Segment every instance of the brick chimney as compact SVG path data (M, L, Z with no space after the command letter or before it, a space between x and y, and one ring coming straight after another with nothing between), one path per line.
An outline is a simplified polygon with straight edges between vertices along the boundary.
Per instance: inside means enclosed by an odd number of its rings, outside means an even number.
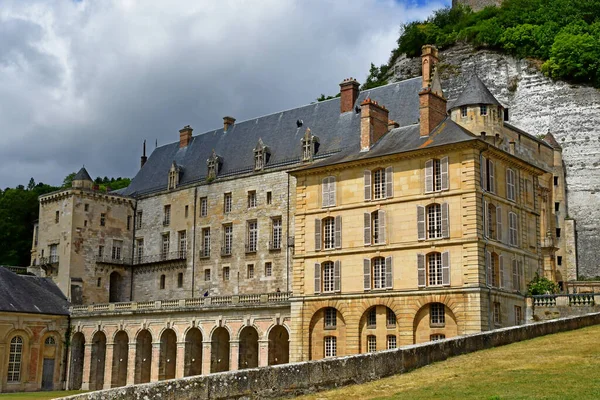
M190 125L187 125L179 131L180 133L180 148L187 147L191 141L192 139L192 132L193 130Z
M423 87L419 94L420 108L420 137L426 137L447 117L447 101L443 93L439 76L437 72L436 65L438 62L438 51L435 46L425 45L422 49L422 81Z
M389 111L383 106L367 97L361 104L361 151L368 151L372 145L388 132L388 120Z
M223 117L224 128L224 132L227 132L228 129L233 126L236 120L236 119L230 116L227 116Z
M348 78L340 83L340 93L341 97L340 104L340 112L343 113L353 110L354 105L358 97L359 91L359 83L353 78Z
M140 168L142 168L147 161L146 150L146 140L144 140L143 145L143 155L141 157L141 164Z

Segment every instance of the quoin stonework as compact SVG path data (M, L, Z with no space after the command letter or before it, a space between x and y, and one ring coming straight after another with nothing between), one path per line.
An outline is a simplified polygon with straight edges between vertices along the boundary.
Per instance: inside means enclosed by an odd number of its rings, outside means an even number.
M560 283L577 274L573 220L568 220L561 147L550 132L539 138L511 124L507 111L476 74L471 77L454 103L448 103L437 71L438 51L434 46L423 46L422 76L363 91L353 78L342 81L338 98L241 122L227 115L221 128L194 136L191 126L181 128L171 144L156 148L148 157L143 151L140 169L128 188L111 192L98 191L84 167L69 188L40 197L40 220L34 231L31 268L70 302L69 315L58 315L51 331L67 346L56 347L53 388L99 389L223 371L370 352L521 324L526 321L526 285L537 273ZM44 332L23 328L29 323L25 318L0 334L2 391L39 390L42 370L32 379L33 354L38 361Z

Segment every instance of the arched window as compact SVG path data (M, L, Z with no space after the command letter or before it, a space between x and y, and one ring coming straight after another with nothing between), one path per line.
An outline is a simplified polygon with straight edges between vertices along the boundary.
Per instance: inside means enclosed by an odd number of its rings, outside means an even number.
M56 345L56 342L54 337L52 336L48 336L45 340L44 344L47 345Z
M9 353L8 373L7 382L19 382L21 375L21 369L23 346L23 338L20 336L16 336L11 339Z

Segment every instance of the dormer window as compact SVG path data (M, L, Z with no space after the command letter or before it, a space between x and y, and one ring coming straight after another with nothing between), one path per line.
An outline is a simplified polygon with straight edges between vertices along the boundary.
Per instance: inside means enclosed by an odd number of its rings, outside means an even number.
M488 114L488 109L487 105L480 105L480 115L483 116L487 116Z
M218 175L219 174L222 163L222 158L215 153L214 148L210 157L207 161L208 172L207 175L207 179L215 179Z
M173 162L171 167L169 171L168 184L168 189L171 190L176 188L179 184L180 175L181 169L176 163L177 162Z
M262 170L268 162L270 157L270 151L268 147L262 141L260 138L258 143L254 150L254 159L255 163L254 170L258 171Z
M318 149L319 143L319 139L311 133L310 129L307 129L303 138L302 139L303 161L312 161Z

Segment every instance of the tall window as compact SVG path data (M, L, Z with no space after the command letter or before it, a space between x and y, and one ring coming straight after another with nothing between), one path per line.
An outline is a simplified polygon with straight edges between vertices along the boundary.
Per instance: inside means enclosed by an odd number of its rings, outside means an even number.
M466 118L468 114L468 110L467 106L462 106L461 109L461 117Z
M332 207L336 205L336 179L334 176L330 176L323 179L322 184L322 207Z
M260 150L255 150L255 170L262 170L264 166L264 158L262 149Z
M22 357L23 345L23 340L21 336L16 336L11 339L9 353L8 376L7 382L20 382L21 370Z
M171 234L167 233L162 235L162 241L161 256L161 260L167 260L170 248L170 235Z
M200 200L200 216L202 217L206 217L208 213L208 201L207 197L202 197Z
M232 194L230 193L225 193L224 196L224 213L230 213L232 209Z
M183 259L186 258L187 252L187 236L186 231L180 231L179 234L179 249L178 247L179 254L179 258Z
M386 185L385 176L385 171L382 169L378 169L373 172L373 199L380 199L385 198L385 183Z
M324 325L325 329L335 329L337 325L337 311L335 308L331 307L326 307L324 313L325 313L324 318Z
M367 291L373 289L389 289L393 288L393 280L392 257L376 257L372 259L364 259L364 267L363 271L364 279L364 290Z
M322 263L323 283L323 292L334 292L334 263L330 261Z
M487 237L492 239L496 239L498 231L497 228L497 212L495 204L488 204L485 202L487 205L486 216L487 220L486 223L487 233Z
M122 253L122 249L123 241L121 240L113 240L112 255L112 259L115 260L121 260Z
M449 189L449 169L448 156L440 159L431 159L425 162L425 193L447 190Z
M523 265L522 261L520 261L513 259L512 262L513 287L514 292L515 291L521 291L522 286L523 274Z
M131 229L131 225L132 217L130 214L128 217L127 215L127 230L130 230Z
M105 213L101 213L100 218L100 226L105 226L106 222L106 215Z
M495 174L495 165L493 161L485 157L482 157L481 162L481 185L483 190L488 191L492 193L496 193Z
M377 322L377 316L376 307L372 307L369 311L367 315L367 327L370 328L376 328Z
M324 338L325 356L326 358L331 357L335 357L337 354L337 344L336 339L338 339L334 336L328 336Z
M316 263L314 273L314 288L315 293L324 293L339 292L341 289L341 263L339 260L334 262L330 261L323 262L322 264Z
M441 204L432 204L427 207L427 216L428 228L427 235L429 239L437 239L442 237L442 219Z
M334 234L335 236L335 219L332 217L328 217L323 220L323 248L327 250L330 249L334 249L335 247Z
M440 253L435 252L429 254L427 258L428 264L428 276L429 286L437 286L442 285L442 262L441 258L442 258Z
M381 289L386 288L385 269L385 259L382 257L377 257L372 260L373 278L373 289Z
M187 218L188 218L189 210L189 205L185 205L184 210L184 217Z
M388 350L397 348L397 339L395 335L387 335L387 348Z
M137 239L136 242L136 260L138 264L142 263L143 259L144 245L144 240L142 239Z
M202 231L202 257L210 257L210 228L203 228Z
M387 308L386 325L389 328L395 328L397 322L396 315L390 308Z
M159 286L161 290L166 288L166 276L164 274L160 276L160 280L159 285L161 286Z
M211 270L209 269L205 269L204 272L204 281L208 282L211 281Z
M58 245L56 244L52 244L54 245L50 245L50 263L53 264L58 263Z
M258 236L257 221L249 221L247 224L247 243L246 248L247 252L249 252L253 253L257 251L257 244Z
M138 211L136 214L136 229L141 229L142 227L142 215L143 215L142 211Z
M98 252L98 257L101 258L103 257L104 253L104 247L103 245L99 245Z
M265 262L265 267L264 265L265 271L265 276L268 277L272 276L272 263L270 262Z
M317 152L319 141L318 137L314 136L309 129L307 129L301 141L302 143L302 157L303 161L312 161L315 153Z
M437 327L445 326L445 305L441 303L430 303L430 326Z
M491 286L504 288L505 284L504 283L505 277L503 265L503 257L494 252L490 252L486 252L486 253L487 279L487 284Z
M385 244L386 242L386 214L384 210L377 210L371 213L364 213L364 245L372 245Z
M254 277L254 264L248 264L247 267L247 279L253 279Z
M272 234L271 249L281 249L282 229L282 219L279 217L272 219Z
M515 176L515 172L511 169L507 169L506 174L506 184L507 186L506 190L507 194L507 199L514 201L516 200Z
M178 275L177 284L178 288L182 288L183 286L183 273L178 273Z
M341 248L341 229L342 223L341 216L327 217L323 219L315 219L315 250L318 251L322 249L327 250L338 248Z
M60 216L60 212L58 211L56 211L55 214L55 223L59 223Z
M499 302L494 302L493 315L494 323L497 325L501 324L501 307Z
M514 313L515 319L514 324L516 325L520 325L522 322L522 308L519 306L514 306Z
M223 281L229 281L230 279L230 267L226 266L227 267L223 267Z
M226 225L224 225L224 241L222 250L222 254L225 255L231 255L232 250L233 232L233 226L230 224Z
M171 212L171 206L169 205L165 205L164 208L163 224L164 226L168 226L170 224Z
M367 351L370 352L375 352L376 350L376 336L374 335L368 335L367 338Z
M255 208L257 204L257 200L256 191L249 191L248 194L248 208Z
M178 186L179 182L180 169L175 162L173 162L168 175L168 189L174 189Z
M517 214L513 213L514 212L509 212L509 244L512 246L518 246L518 223Z
M364 171L364 197L366 201L384 199L393 197L393 167L388 167L384 169L377 169L373 171L367 170Z

